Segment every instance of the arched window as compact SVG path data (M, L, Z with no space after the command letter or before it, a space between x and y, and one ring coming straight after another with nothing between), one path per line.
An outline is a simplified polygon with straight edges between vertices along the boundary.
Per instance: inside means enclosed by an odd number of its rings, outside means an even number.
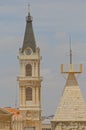
M28 87L27 89L26 87L26 101L28 101L32 100L32 88Z
M27 64L26 67L26 76L32 76L32 68L31 64Z

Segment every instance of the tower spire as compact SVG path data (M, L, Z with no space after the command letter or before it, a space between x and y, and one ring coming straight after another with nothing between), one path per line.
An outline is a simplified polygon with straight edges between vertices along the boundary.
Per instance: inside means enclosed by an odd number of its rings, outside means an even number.
M26 27L25 31L23 44L22 49L23 50L19 49L19 56L18 56L20 67L20 73L18 78L19 86L19 109L23 115L23 113L25 113L24 118L24 122L25 126L23 127L27 127L27 129L41 130L41 97L41 83L42 79L40 75L40 62L41 58L40 53L40 48L35 46L37 45L36 44L34 34L32 23L32 18L30 14L30 10L29 6L26 7L28 7L26 23Z
M30 48L31 48L33 52L36 52L36 43L33 29L32 22L32 18L30 14L30 5L28 5L28 16L26 18L26 26L24 38L22 49L22 51L23 53L25 49Z

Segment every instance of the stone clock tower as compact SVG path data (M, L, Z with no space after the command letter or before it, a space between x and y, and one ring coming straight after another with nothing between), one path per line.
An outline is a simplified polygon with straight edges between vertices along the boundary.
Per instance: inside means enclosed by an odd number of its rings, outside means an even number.
M19 84L19 108L22 114L23 114L24 120L24 130L41 130L41 98L40 100L41 94L41 82L42 80L40 76L40 62L41 58L40 53L40 49L36 47L36 43L35 41L33 29L32 24L32 18L30 14L30 12L28 12L28 15L26 19L26 26L24 39L22 48L19 49L19 55L18 57L20 65L20 73L18 78Z

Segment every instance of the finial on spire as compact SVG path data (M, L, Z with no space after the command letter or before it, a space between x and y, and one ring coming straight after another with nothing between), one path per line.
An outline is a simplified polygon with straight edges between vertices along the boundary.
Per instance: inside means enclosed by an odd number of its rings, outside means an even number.
M71 36L69 36L70 48L70 64L72 64L72 54L71 43Z
M28 4L28 14L30 14L30 4Z
M32 18L30 14L30 4L28 4L28 16L26 17L26 21L31 22L32 22Z

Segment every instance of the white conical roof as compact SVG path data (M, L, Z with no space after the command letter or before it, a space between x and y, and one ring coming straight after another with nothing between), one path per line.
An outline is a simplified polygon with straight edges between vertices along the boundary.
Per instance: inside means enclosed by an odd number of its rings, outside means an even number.
M53 121L86 121L86 106L85 102L81 93L81 91L78 84L75 76L74 73L69 73L68 77L63 93L61 98L60 103L56 111L56 113L53 119Z

